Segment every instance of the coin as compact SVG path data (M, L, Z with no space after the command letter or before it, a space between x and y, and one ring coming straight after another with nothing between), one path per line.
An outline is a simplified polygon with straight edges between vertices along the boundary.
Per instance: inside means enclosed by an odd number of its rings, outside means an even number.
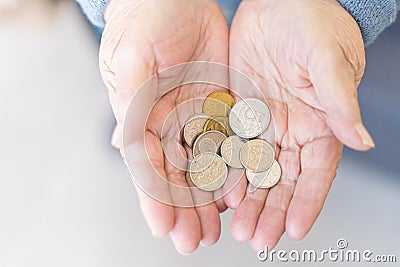
M193 156L195 157L201 153L211 152L214 153L219 153L222 142L226 139L226 136L222 133L218 131L209 131L199 135L197 139L195 141L193 145Z
M247 140L244 139L236 135L228 137L224 140L221 146L221 155L226 164L234 168L243 168L243 166L240 160L240 151L242 147L246 142Z
M277 184L281 177L281 168L279 164L275 159L270 169L267 170L263 172L259 172L257 173L250 170L246 170L246 176L249 182L254 186L258 188L269 188Z
M232 129L237 135L246 138L253 138L259 135L266 130L270 122L271 116L270 111L268 107L265 103L258 99L251 98L241 100L234 105L229 115L229 122Z
M240 160L243 166L247 169L257 172L262 172L268 169L272 166L274 160L275 154L274 150L270 144L264 140L260 139L255 139L247 142L243 145L240 151Z
M213 130L218 131L222 133L227 136L228 135L227 131L223 125L214 119L219 117L214 117L209 119L208 119L204 126L203 131L205 132Z
M227 136L231 136L235 134L234 133L229 124L229 119L228 117L220 116L216 116L212 118L208 119L204 126L204 132L214 130L222 132L223 134Z
M233 107L235 102L234 101L233 97L228 93L224 91L216 91L208 95L203 104L203 113L204 113L212 117L217 116L228 116L232 107Z
M203 153L196 156L191 163L190 168L190 177L193 183L199 188L205 191L213 191L221 187L225 182L227 178L228 169L226 165L220 156L216 154L212 153Z
M204 126L207 121L210 118L207 115L199 113L194 115L189 118L184 127L183 135L184 137L185 142L187 143L189 147L192 147L195 140L203 131Z
M199 117L204 117L209 118L211 117L206 114L202 113L196 113L192 115L186 120L187 122L191 120Z

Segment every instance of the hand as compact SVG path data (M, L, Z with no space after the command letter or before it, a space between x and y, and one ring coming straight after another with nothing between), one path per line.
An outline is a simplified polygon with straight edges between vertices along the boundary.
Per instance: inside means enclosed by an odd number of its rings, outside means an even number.
M138 89L145 80L167 67L191 61L211 61L228 64L228 29L224 18L217 4L210 0L148 0L144 1L122 0L112 0L105 12L106 27L103 36L100 51L100 68L103 79L109 90L110 101L118 124L113 135L113 145L122 148L122 131L124 119L128 106ZM170 233L177 250L182 253L189 253L196 249L200 241L206 245L211 245L218 240L220 233L220 224L219 211L226 209L222 200L205 206L193 208L180 208L165 204L153 199L137 187L142 211L147 222L155 236L163 236ZM187 88L179 87L162 97L154 107L145 125L136 125L137 129L145 132L146 148L153 164L159 174L170 182L187 187L185 172L178 169L166 159L162 145L162 127L165 120L172 118L168 131L178 132L183 123L175 112L175 108L186 100L198 96L206 96L215 89L208 86L194 85ZM141 121L147 114L142 114L140 105L154 105L155 97L148 104L145 99L139 103L137 120ZM182 153L186 153L176 136L172 136L170 141L178 146ZM164 92L152 92L151 88L147 95L162 95ZM142 170L143 166L139 161L132 167ZM169 187L159 189L168 193ZM172 205L174 201L174 195L170 194ZM130 129L133 134L136 129ZM142 173L148 173L147 169Z
M322 208L336 172L342 151L342 143L357 150L367 150L375 145L362 124L356 90L362 77L365 63L364 48L360 31L354 19L334 0L244 0L238 10L231 27L229 60L231 66L238 69L258 84L271 109L276 127L277 158L282 168L282 177L278 185L269 190L263 189L251 193L242 186L236 197L244 196L232 219L231 232L236 239L242 241L252 240L252 245L255 250L261 250L266 244L270 249L276 245L284 231L294 240L302 239L311 228ZM244 95L251 96L254 92L243 92Z

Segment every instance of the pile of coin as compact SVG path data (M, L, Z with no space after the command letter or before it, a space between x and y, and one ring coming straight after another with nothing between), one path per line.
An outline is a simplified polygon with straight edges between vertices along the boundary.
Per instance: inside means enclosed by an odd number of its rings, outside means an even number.
M183 134L185 142L192 150L194 158L190 166L190 177L195 186L206 191L214 191L224 185L228 175L228 165L232 168L245 168L248 181L257 188L269 188L277 184L281 176L281 169L279 164L275 159L275 150L267 141L258 138L269 126L271 119L271 114L267 105L261 100L254 98L242 99L236 103L231 95L224 91L216 91L207 96L203 104L203 113L195 114L188 119L184 127Z

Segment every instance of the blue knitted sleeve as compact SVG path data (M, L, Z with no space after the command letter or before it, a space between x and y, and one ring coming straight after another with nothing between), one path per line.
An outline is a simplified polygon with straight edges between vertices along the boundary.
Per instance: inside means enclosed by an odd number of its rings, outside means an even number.
M354 18L360 27L364 42L366 46L373 42L380 33L392 23L395 21L397 10L400 10L400 0L337 0ZM81 6L91 23L100 28L104 27L105 23L102 18L105 7L110 0L76 0ZM217 0L220 4L229 23L238 5L241 0Z
M92 24L100 28L104 28L105 24L104 20L103 19L103 13L105 8L107 4L110 0L76 0L79 4L89 20Z
M104 28L105 24L103 20L103 13L106 6L110 0L76 0L80 5L83 11L86 15L90 22L97 27ZM229 25L237 8L241 0L216 0L220 5Z
M379 34L391 24L395 21L397 10L400 6L400 0L337 0L353 17L357 22L360 28L364 42L365 46L367 46L373 42Z

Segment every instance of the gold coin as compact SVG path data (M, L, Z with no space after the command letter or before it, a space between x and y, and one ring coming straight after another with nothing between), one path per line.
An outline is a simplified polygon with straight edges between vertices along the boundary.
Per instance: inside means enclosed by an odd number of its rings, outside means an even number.
M228 117L218 116L208 119L204 125L203 131L205 132L210 131L218 131L222 133L226 136L230 136L235 134L233 132L229 125L229 121Z
M235 102L232 96L228 93L224 91L216 91L208 95L203 104L203 113L204 113L212 117L215 116L223 116L227 117L229 114L232 107L234 106Z

